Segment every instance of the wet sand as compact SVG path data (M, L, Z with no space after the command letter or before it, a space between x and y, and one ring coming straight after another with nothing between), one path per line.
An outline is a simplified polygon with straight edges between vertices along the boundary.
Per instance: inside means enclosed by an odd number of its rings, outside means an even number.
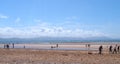
M87 48L86 45L87 44L89 43L66 43L64 44L58 44L58 47L56 47L56 44L14 44L14 48L16 48L21 49L25 47L25 48L29 49L33 49L46 50L88 50L88 46ZM115 44L99 44L93 43L95 44L90 44L90 48L89 49L92 50L98 50L99 46L102 45L105 51L106 50L107 50L110 45L113 45L114 48ZM4 48L4 44L0 44L0 48ZM13 48L13 45L11 44L9 44L10 48ZM119 43L118 45L120 45ZM51 48L52 47L54 48Z
M91 54L87 54L87 51L83 51L73 50L75 51L69 50L41 50L25 49L0 49L0 64L120 64L120 54L112 54L104 53L101 55L96 52L96 53Z

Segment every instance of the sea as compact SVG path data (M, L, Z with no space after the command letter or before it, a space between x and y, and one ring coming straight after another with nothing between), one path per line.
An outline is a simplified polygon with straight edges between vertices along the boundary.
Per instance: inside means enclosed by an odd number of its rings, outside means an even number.
M27 44L31 43L36 44L43 44L41 43L45 44L48 43L52 44L61 43L120 43L120 39L82 39L76 38L78 39L70 38L0 38L0 44L8 44L12 43L19 44Z

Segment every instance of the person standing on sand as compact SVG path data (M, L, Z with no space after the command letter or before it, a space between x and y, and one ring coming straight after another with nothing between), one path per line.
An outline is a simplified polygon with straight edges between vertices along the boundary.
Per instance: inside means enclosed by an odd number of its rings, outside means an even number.
M56 44L57 49L58 48L58 44Z
M117 54L117 44L114 48L113 53L114 55L114 53Z
M99 48L99 54L102 54L103 47L102 44Z
M12 43L13 47L14 49L14 43Z
M120 46L117 47L117 51L119 54L120 50Z
M24 47L22 48L25 48L25 44Z
M9 49L9 44L6 45L7 49Z
M110 45L109 49L109 53L112 53L112 45Z

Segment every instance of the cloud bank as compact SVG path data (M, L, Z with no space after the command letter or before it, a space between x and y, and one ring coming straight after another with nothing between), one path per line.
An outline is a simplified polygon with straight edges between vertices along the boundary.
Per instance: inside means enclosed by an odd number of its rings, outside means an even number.
M94 31L91 30L91 31L80 29L67 29L63 27L49 27L45 26L47 27L43 26L45 27L41 26L37 26L33 27L30 27L18 29L16 28L8 27L0 28L0 38L29 38L44 37L78 37L82 38L93 37L102 37L107 35L105 34L100 32Z
M77 27L72 27L73 24L75 24L75 22L73 23L72 21L72 24L69 20L69 22L66 22L61 25L57 26L53 24L44 22L40 21L42 20L36 19L33 21L37 23L37 24L36 26L32 26L26 27L25 26L20 28L5 26L7 27L0 27L0 38L30 38L45 37L77 37L81 38L96 37L104 37L104 36L106 37L107 35L105 33L99 32L95 30L85 30L83 29L76 26L78 24L74 25L75 26ZM18 17L15 21L17 23L19 23L21 20L22 19ZM0 15L0 18L9 18L6 16ZM66 28L68 24L69 26L70 24L69 28ZM74 19L76 19L76 17L71 17Z

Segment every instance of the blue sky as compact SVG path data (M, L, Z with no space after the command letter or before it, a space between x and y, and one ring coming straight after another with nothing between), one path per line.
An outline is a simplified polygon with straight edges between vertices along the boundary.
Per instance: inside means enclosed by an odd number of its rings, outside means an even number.
M120 25L119 26L120 22L120 0L0 0L0 37L5 38L11 38L16 37L20 38L39 37L43 36L60 37L80 37L84 38L89 37L105 37L120 38L120 29L119 31Z

